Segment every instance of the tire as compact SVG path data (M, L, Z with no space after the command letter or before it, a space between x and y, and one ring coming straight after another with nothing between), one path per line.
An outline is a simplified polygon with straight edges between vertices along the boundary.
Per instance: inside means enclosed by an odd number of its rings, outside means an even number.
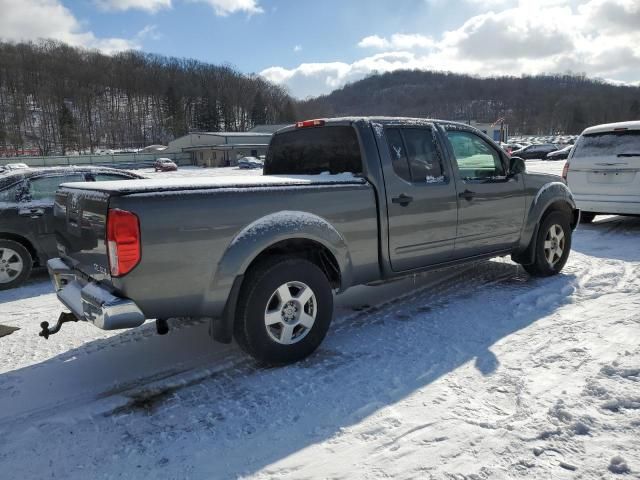
M589 224L593 222L596 215L595 213L591 212L581 212L580 221L580 223Z
M320 268L306 259L285 257L276 257L256 265L247 274L239 297L234 326L234 337L241 348L250 355L259 361L268 364L286 364L301 360L315 351L326 336L333 314L333 298L331 286L326 276ZM298 300L303 295L302 301Z
M563 268L568 258L571 248L572 232L569 218L567 214L559 211L553 211L543 218L538 230L535 247L534 259L534 263L522 266L530 275L542 277L558 274Z
M31 272L33 265L33 259L29 251L21 244L12 240L0 239L0 290L5 290L17 287L24 283L28 278Z

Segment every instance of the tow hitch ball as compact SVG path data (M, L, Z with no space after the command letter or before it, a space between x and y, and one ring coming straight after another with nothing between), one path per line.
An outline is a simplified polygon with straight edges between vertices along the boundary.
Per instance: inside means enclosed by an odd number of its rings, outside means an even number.
M61 328L62 324L70 321L77 322L78 318L74 314L66 312L62 312L59 317L57 322L53 328L49 328L49 324L46 320L40 324L42 330L38 335L46 339L50 336L58 332Z

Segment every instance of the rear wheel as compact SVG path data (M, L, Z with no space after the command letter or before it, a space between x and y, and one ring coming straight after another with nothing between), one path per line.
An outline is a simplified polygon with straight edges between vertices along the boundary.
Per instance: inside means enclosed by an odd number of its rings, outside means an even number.
M595 213L591 212L586 212L582 211L580 217L580 222L582 223L589 224L593 222L596 215Z
M29 276L32 268L33 260L31 255L27 249L19 243L11 240L0 239L0 290L4 290L14 288L22 284Z
M545 217L540 225L537 235L534 256L534 263L522 267L530 274L534 276L549 276L559 273L565 265L568 258L571 246L572 233L568 215L559 211L553 211Z
M281 364L294 362L305 358L316 350L326 335L333 315L333 297L330 284L326 276L320 268L306 259L281 257L265 261L250 270L246 278L240 295L234 327L234 337L242 349L258 360L272 364Z

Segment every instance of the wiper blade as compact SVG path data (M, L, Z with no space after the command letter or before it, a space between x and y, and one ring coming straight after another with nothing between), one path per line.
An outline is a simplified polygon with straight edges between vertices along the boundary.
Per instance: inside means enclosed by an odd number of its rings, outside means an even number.
M617 154L617 157L631 157L640 156L640 153L635 153L629 152L631 153L621 153Z

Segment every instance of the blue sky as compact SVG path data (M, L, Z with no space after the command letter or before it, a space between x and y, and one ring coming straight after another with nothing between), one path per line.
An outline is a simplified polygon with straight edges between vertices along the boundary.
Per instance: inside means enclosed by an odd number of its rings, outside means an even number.
M244 72L258 72L275 65L291 68L304 61L324 62L357 60L363 51L356 46L362 38L374 34L390 35L402 31L442 32L448 25L455 26L461 17L460 12L446 7L444 2L433 5L423 0L381 1L353 0L291 1L263 0L257 3L264 12L251 15L241 11L225 16L216 15L214 9L205 2L173 2L172 8L162 9L153 12L137 9L123 11L105 10L97 7L95 2L63 0L63 3L99 37L133 38L147 26L154 26L153 35L145 36L138 41L144 50L178 57L187 56L214 63L231 63ZM293 51L297 45L301 50Z
M640 2L636 0L419 0L16 0L0 0L0 39L13 41L53 38L75 45L96 48L108 53L131 48L178 57L189 57L216 64L230 63L244 73L256 73L284 86L295 96L304 97L321 94L377 71L411 68L454 71L483 76L507 74L514 75L573 71L618 82L634 83L640 79Z

